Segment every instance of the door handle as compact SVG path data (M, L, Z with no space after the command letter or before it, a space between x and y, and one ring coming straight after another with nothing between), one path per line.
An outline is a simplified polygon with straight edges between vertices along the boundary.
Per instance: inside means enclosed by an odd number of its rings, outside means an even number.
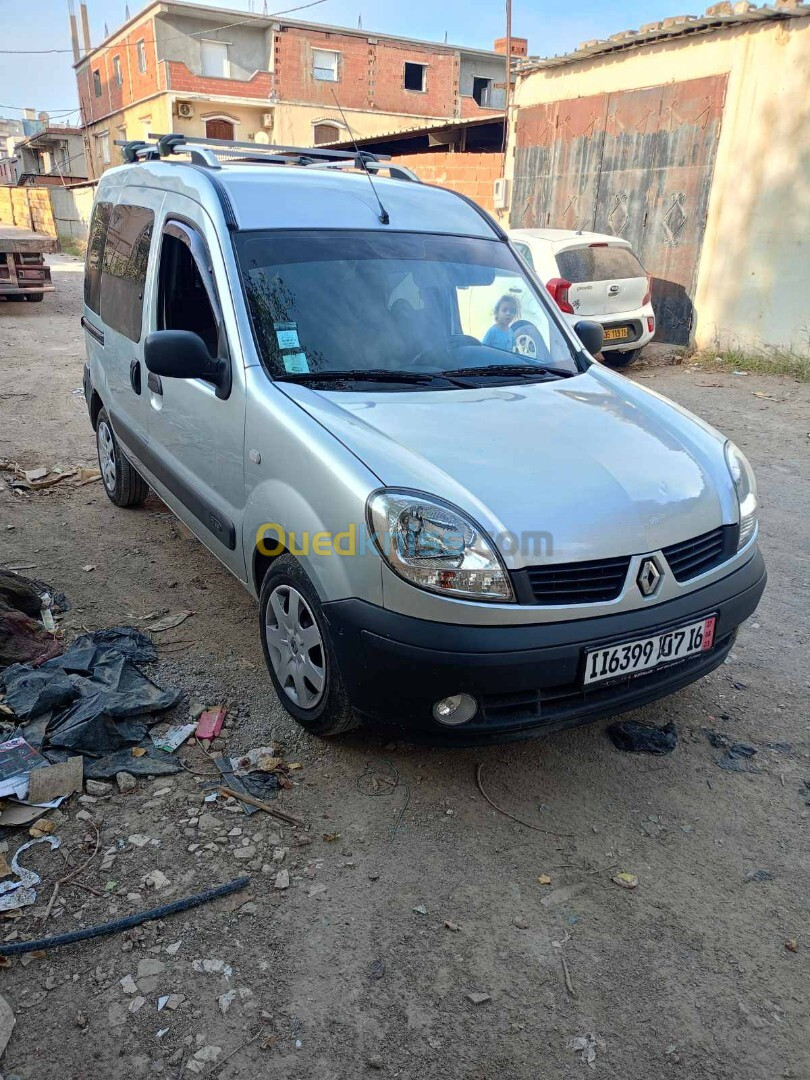
M141 378L141 369L139 360L133 359L130 364L130 380L133 391L138 395L140 395L142 391Z
M162 395L163 392L162 387L162 383L160 377L150 371L148 378L148 387L151 392L157 395Z

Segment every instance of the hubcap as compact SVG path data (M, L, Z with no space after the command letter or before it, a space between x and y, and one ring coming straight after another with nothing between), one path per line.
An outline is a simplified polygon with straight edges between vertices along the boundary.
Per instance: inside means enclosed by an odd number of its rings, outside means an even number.
M114 446L112 433L106 422L102 421L98 426L97 435L99 462L104 484L108 491L114 491L116 482L116 472Z
M537 356L537 348L536 343L532 337L526 334L518 334L516 337L516 350L520 355Z
M264 632L272 667L282 688L289 699L302 708L312 709L321 701L325 686L325 652L322 639L313 614L304 597L290 585L279 585L272 591L266 610Z

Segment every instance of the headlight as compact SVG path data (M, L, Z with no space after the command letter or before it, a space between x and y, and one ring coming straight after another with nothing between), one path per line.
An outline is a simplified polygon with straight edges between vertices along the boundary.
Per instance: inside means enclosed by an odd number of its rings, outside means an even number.
M740 526L738 544L738 550L742 548L752 536L757 523L757 493L755 476L747 459L734 443L727 441L724 448L726 460L738 497L740 514Z
M369 527L384 559L398 575L415 585L440 594L478 600L511 601L513 596L510 580L492 544L477 524L456 508L417 492L388 489L371 494L367 506Z

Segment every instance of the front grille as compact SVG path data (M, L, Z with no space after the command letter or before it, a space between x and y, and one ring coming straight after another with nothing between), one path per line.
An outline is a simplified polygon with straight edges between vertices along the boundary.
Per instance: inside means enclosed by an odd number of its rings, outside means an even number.
M736 549L736 526L722 526L698 537L661 549L675 578L679 582L687 581L712 568L731 556Z
M620 594L626 578L630 560L629 556L615 558L528 568L526 574L531 595L527 602L545 605L561 605L606 602L616 599Z

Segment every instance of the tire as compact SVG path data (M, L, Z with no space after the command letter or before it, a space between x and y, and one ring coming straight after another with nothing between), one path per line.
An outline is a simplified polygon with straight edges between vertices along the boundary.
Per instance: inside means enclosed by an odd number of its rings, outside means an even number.
M279 700L289 715L310 733L324 737L339 735L357 726L359 722L350 706L341 677L328 626L316 591L300 564L291 555L285 554L276 559L265 574L260 593L259 612L261 641L267 667Z
M9 295L5 297L7 302L23 302L25 298L20 295Z
M102 481L106 494L115 505L121 507L131 507L141 505L145 500L149 492L149 487L124 455L115 438L106 409L102 408L98 413L96 431L97 452Z
M44 298L44 293L35 294L25 295L24 299L29 302L33 303L42 302Z
M634 362L642 349L633 349L635 350L617 351L609 351L602 354L604 362L609 366L618 369L624 369Z

